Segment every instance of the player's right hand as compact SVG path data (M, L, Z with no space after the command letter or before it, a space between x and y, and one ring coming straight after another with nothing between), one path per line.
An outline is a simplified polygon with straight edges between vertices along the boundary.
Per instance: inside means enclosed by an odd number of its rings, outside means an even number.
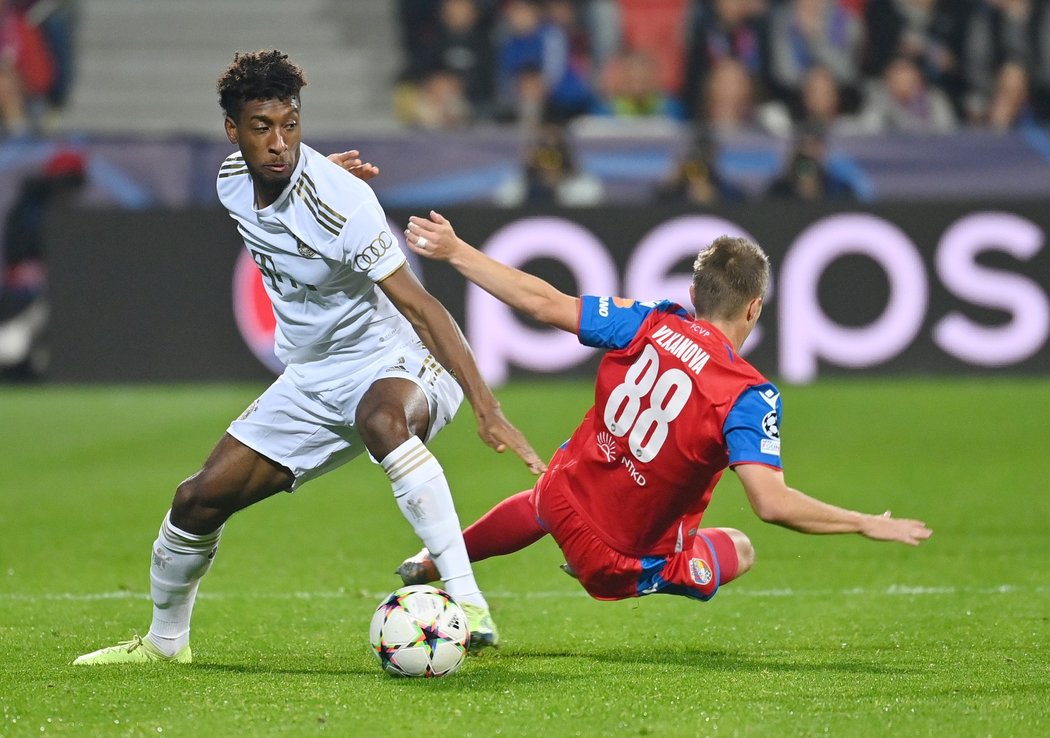
M379 168L369 162L363 162L359 157L361 153L357 150L350 150L331 154L327 158L331 161L359 179L366 182L379 175Z
M445 261L449 261L460 248L471 248L457 236L450 222L434 210L430 210L429 219L417 216L411 216L405 232L406 242L411 250L418 255L431 259Z

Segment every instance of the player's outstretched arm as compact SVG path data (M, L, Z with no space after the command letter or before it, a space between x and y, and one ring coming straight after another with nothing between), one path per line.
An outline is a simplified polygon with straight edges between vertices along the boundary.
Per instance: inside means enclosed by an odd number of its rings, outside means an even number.
M485 290L504 303L538 321L575 334L578 328L579 298L564 294L544 280L493 260L457 236L450 222L434 210L428 218L412 216L405 232L406 241L413 252L424 257L448 262L467 279Z
M874 540L894 541L916 546L933 533L922 521L892 517L888 511L880 515L870 515L842 508L820 501L786 485L782 471L758 464L739 464L734 468L745 490L752 508L763 521L784 526L801 532L816 534L845 533L858 533Z
M330 154L327 158L334 163L363 181L368 181L372 179L380 173L379 168L371 163L361 161L359 150L350 150L342 152Z
M473 409L481 438L488 445L501 453L508 448L512 449L525 463L533 473L539 474L546 470L546 465L534 450L521 432L506 419L496 398L481 376L473 355L461 331L444 306L423 287L409 268L403 267L380 283L380 287L397 308L410 322L421 339L441 365L457 379Z

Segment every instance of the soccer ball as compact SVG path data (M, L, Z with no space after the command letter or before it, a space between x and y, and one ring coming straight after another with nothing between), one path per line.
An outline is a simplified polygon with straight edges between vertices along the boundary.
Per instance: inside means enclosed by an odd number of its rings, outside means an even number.
M393 676L440 677L455 673L464 661L470 636L465 613L448 593L428 585L413 585L398 589L383 599L372 617L369 635L373 652L383 669Z

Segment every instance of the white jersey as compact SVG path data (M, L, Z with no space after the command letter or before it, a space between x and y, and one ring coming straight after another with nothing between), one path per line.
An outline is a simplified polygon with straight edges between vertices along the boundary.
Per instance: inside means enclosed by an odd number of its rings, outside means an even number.
M219 198L235 221L245 245L259 269L276 318L275 354L287 367L285 374L300 388L311 392L351 381L358 367L376 362L388 350L419 341L411 325L375 285L405 265L405 256L389 229L384 212L370 187L306 145L301 144L299 160L288 185L271 206L256 210L253 184L241 153L228 156L218 172L217 187Z

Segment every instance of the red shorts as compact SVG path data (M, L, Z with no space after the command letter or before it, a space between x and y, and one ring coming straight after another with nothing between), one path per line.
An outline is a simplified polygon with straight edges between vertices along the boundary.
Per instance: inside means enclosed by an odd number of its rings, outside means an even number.
M570 568L590 595L599 600L618 600L658 593L673 594L704 600L713 597L719 586L735 578L738 570L738 559L732 538L722 530L714 528L700 529L687 549L676 553L637 558L620 553L601 540L577 513L556 484L547 483L542 479L532 492L532 502L541 526L550 533L561 549Z

